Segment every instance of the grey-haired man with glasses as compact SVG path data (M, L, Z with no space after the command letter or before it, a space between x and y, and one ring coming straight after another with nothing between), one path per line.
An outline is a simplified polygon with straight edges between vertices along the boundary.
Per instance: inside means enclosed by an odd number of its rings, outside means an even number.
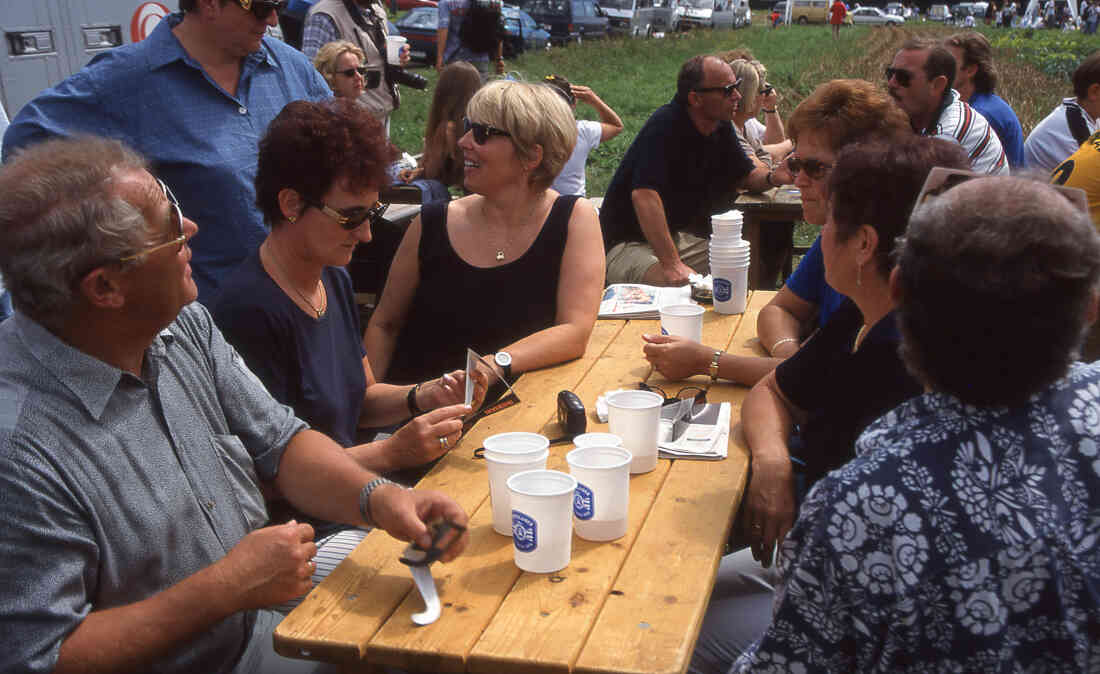
M376 526L396 537L431 546L427 523L440 518L465 527L468 516L445 494L403 489L361 468L333 441L308 427L287 407L276 402L224 339L197 298L189 261L197 225L184 215L170 190L150 174L144 161L117 141L83 137L48 141L20 153L0 170L0 268L18 311L0 326L0 544L5 556L0 568L0 671L287 672L329 672L323 664L281 658L272 651L272 633L282 616L269 608L305 594L317 579L313 528L295 520L271 526L264 494L278 494L309 515L354 526ZM453 559L467 545L465 535L454 538L443 559Z

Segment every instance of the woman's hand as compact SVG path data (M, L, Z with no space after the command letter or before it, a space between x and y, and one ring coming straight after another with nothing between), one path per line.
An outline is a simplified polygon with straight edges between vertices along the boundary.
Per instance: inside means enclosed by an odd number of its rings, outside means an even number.
M439 378L423 384L417 394L417 405L423 410L430 410L449 405L464 403L465 394L466 374L464 370L456 370L450 373L446 373ZM487 385L487 378L483 372L475 371L473 378L474 382L473 398L470 405L475 409L479 407L485 396Z
M761 108L768 110L776 110L776 107L781 98L777 90L770 83L765 83L765 87L769 92L761 95Z
M793 525L795 513L794 478L789 458L778 458L773 461L753 460L752 473L748 491L744 525L747 538L750 542L754 559L758 560L766 568L771 565L774 551L783 540Z
M419 167L411 169L403 169L398 172L397 176L400 182L409 183L416 179L420 178L423 175L424 171L422 167Z
M433 410L414 418L396 432L391 439L389 463L395 469L423 465L441 456L454 447L461 437L462 423L461 417L470 412L471 408L461 404L457 404Z
M707 373L713 356L714 350L700 343L680 337L665 335L642 335L646 343L643 348L647 360L663 375L670 380L680 380L699 374Z

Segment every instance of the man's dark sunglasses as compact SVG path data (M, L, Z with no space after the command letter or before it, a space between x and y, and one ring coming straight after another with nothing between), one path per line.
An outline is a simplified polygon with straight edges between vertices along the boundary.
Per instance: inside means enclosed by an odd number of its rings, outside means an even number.
M814 180L821 180L833 166L815 159L803 159L791 154L786 159L787 167L792 176L797 176L804 170L808 177Z
M472 132L474 141L479 145L483 145L488 141L491 136L495 136L511 137L511 134L507 131L484 124L472 122L468 118L464 118L463 122L464 126L464 133Z
M266 21L272 11L278 13L286 4L286 0L237 0L238 4L245 10L250 10L258 20Z
M725 97L731 97L740 85L742 83L742 79L738 78L736 81L728 85L717 87L702 87L694 89L694 91L702 93L711 92L722 92Z
M906 88L910 85L912 77L912 73L904 69L895 68L888 66L885 70L886 81L888 82L892 79L896 79L899 86Z
M338 71L335 72L346 77L351 78L358 74L366 78L368 72L368 68L364 66L360 66Z
M345 230L352 231L360 227L365 221L369 221L372 226L376 226L381 219L389 204L382 202L378 202L372 207L357 206L340 209L335 209L322 203L309 203L308 205L317 209L334 220Z

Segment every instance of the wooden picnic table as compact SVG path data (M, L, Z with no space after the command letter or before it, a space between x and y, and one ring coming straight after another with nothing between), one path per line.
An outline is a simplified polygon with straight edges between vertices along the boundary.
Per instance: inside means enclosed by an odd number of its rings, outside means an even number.
M803 217L800 191L793 186L785 185L760 194L744 193L737 198L734 207L745 214L741 237L751 243L751 251L748 288L771 290L782 284L792 271L793 249L793 232L795 223Z
M619 540L600 544L573 537L571 564L556 574L523 573L514 565L512 540L493 531L486 464L471 455L487 436L504 431L538 431L551 438L561 433L556 421L556 393L572 389L588 407L588 431L607 429L592 414L597 396L609 390L636 386L649 369L642 352L642 334L660 331L657 320L599 320L582 359L523 375L514 386L522 403L482 419L417 486L447 492L470 513L470 544L464 555L449 564L432 566L443 609L438 622L420 628L409 617L424 607L407 568L397 561L405 545L376 530L275 629L275 650L286 656L345 663L345 671L370 671L376 663L429 672L684 672L689 664L736 509L744 489L749 459L738 422L746 388L722 381L710 388L708 401L729 401L733 407L728 458L722 461L660 460L654 472L632 476L628 533ZM708 310L704 317L703 342L738 354L764 355L756 337L756 315L775 293L751 291L745 315L724 316ZM564 457L572 445L552 445L547 467L568 472ZM656 372L649 381L665 387L666 383ZM667 383L674 392L687 383Z

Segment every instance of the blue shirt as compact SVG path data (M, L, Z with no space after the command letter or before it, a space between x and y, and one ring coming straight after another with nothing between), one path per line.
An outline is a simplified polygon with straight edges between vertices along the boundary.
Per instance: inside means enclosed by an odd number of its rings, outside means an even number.
M825 270L819 235L814 241L807 253L803 257L798 266L786 282L786 286L800 298L818 307L818 328L824 326L832 315L843 303L846 297L833 289L825 280Z
M93 133L122 140L149 159L154 173L168 184L179 200L184 213L199 225L199 233L191 240L193 276L202 302L212 298L223 278L263 241L268 230L256 205L255 182L259 140L273 118L290 102L301 99L316 100L332 97L328 84L301 53L279 41L264 37L261 49L243 59L236 97L218 86L186 52L171 30L183 19L180 13L164 18L147 40L101 53L79 72L38 96L19 112L4 138L4 154L51 136Z
M481 61L486 61L490 58L488 53L474 53L461 42L461 26L466 13L469 9L469 0L439 0L438 7L438 29L448 28L447 40L443 52L444 63L449 63L460 60L475 63Z
M968 101L971 107L981 114L993 128L1001 142L1011 168L1016 169L1024 166L1024 138L1021 125L1015 113L1005 100L994 93L987 94L975 92Z
M771 626L736 664L735 672L1094 672L1100 657L1097 636L1100 632L1100 442L1100 365L1077 364L1061 379L1016 408L978 408L941 393L927 393L895 408L868 427L857 443L857 458L820 480L807 497L780 554L781 579Z
M200 303L185 307L174 322L159 333L145 353L142 377L134 376L74 348L20 312L0 325L0 580L0 672L48 672L54 669L61 644L90 612L130 604L150 597L222 559L248 533L264 525L268 517L259 482L274 479L288 441L305 426L289 408L276 402L223 338ZM258 648L270 648L274 621L256 611L243 611L224 618L140 669L145 672L226 672L254 661Z

